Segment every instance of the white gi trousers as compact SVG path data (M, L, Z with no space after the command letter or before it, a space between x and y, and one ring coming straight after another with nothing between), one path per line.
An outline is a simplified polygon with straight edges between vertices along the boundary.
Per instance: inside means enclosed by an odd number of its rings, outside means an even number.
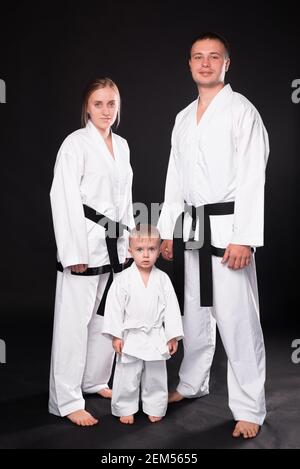
M168 401L168 392L166 360L148 361L144 361L140 359L136 359L135 361L127 363L121 363L117 361L114 375L112 399L112 414L116 416L127 416L135 414L139 408L139 403L140 385L141 387L141 396L143 412L151 416L163 417L166 413Z
M79 409L84 409L85 403L82 393L95 393L106 387L111 374L114 356L111 340L102 335L103 317L96 314L108 279L109 274L104 274L92 276L80 276L72 275L70 269L69 268L57 273L54 325L51 362L50 381L49 412L59 416L65 416Z
M258 293L254 255L249 266L243 269L234 271L221 263L221 258L212 255L213 285L213 307L200 307L199 270L199 262L198 251L185 251L185 294L183 323L184 335L184 356L179 372L180 380L177 390L183 396L189 398L204 396L209 393L209 384L210 370L215 350L216 322L228 360L228 367L227 374L229 405L235 420L245 420L262 425L266 414L264 389L265 375L265 353L264 342L259 317Z

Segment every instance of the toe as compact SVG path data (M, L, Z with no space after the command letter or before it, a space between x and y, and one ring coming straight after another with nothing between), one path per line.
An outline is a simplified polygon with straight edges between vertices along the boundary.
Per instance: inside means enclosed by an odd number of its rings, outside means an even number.
M232 437L240 437L241 435L241 430L240 432L239 428L236 427L234 430L232 435L234 436Z

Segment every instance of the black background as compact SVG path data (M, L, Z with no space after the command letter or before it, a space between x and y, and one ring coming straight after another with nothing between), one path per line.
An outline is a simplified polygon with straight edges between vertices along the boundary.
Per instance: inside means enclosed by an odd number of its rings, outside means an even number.
M0 364L0 448L299 448L299 366L291 361L293 339L299 337L299 249L298 234L299 194L299 106L291 101L293 79L300 79L300 41L297 2L265 2L191 1L114 1L90 2L1 2L0 7L0 78L6 81L7 104L0 104L1 228L0 336L6 343L6 364ZM87 409L100 418L100 425L85 430L47 413L49 369L56 271L55 262L56 252L49 201L49 193L57 151L63 139L80 126L81 94L87 82L95 77L108 76L118 83L122 99L121 123L117 133L127 139L131 149L131 161L134 172L133 202L162 202L170 145L170 137L176 113L197 97L197 91L190 75L187 62L190 43L200 32L214 30L227 37L231 45L231 66L226 78L233 89L245 95L259 110L269 133L271 150L267 171L265 226L265 247L258 250L256 255L262 320L266 340L267 366L266 389L268 416L258 439L245 441L230 438L234 422L227 406L226 359L219 340L210 382L212 394L202 399L186 400L169 408L167 418L154 428L140 411L135 426L121 426L111 414L110 402L95 395L86 397ZM169 389L175 389L182 352L180 343L179 352L168 363ZM171 273L171 265L159 260L160 267Z
M0 105L1 199L1 308L0 331L7 318L17 321L20 317L27 323L52 318L55 286L55 246L49 200L49 193L57 150L67 134L80 127L81 94L87 82L94 77L109 76L119 85L122 99L121 124L117 132L127 139L131 149L131 162L134 172L133 198L134 202L162 202L170 145L170 135L176 113L196 98L196 88L190 76L187 62L189 46L193 38L203 31L212 30L227 36L232 48L231 65L227 78L233 89L245 95L259 110L269 133L271 149L267 172L265 230L265 247L257 251L257 259L262 321L265 326L298 326L298 233L296 228L298 215L299 129L300 104L294 104L291 99L293 79L300 78L300 46L298 17L296 13L296 3L283 2L278 6L268 2L177 2L167 1L82 2L77 5L73 2L35 4L23 2L1 5L1 47L0 78L6 81L7 103ZM170 267L161 261L160 266L170 272Z

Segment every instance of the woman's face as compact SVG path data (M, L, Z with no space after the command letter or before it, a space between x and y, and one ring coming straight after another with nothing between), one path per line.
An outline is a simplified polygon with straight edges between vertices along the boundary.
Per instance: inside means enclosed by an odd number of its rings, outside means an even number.
M106 87L95 90L90 96L88 100L87 111L92 122L101 132L107 131L113 124L116 120L119 106L119 102L117 93L110 87Z

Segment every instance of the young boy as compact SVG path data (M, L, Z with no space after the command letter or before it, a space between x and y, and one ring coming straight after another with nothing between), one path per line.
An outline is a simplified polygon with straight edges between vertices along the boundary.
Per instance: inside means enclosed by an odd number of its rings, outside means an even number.
M134 414L138 411L139 403L139 389L141 383L141 396L144 410L151 422L158 422L166 413L168 398L166 360L177 351L178 342L183 336L182 324L179 306L172 284L167 274L156 268L154 264L159 256L161 239L158 231L154 226L142 225L137 228L133 229L130 235L130 246L129 250L134 260L131 266L116 277L109 291L107 299L104 320L103 333L112 337L112 345L117 354L116 366L113 384L112 405L112 414L120 417L121 423L130 424L134 423Z

